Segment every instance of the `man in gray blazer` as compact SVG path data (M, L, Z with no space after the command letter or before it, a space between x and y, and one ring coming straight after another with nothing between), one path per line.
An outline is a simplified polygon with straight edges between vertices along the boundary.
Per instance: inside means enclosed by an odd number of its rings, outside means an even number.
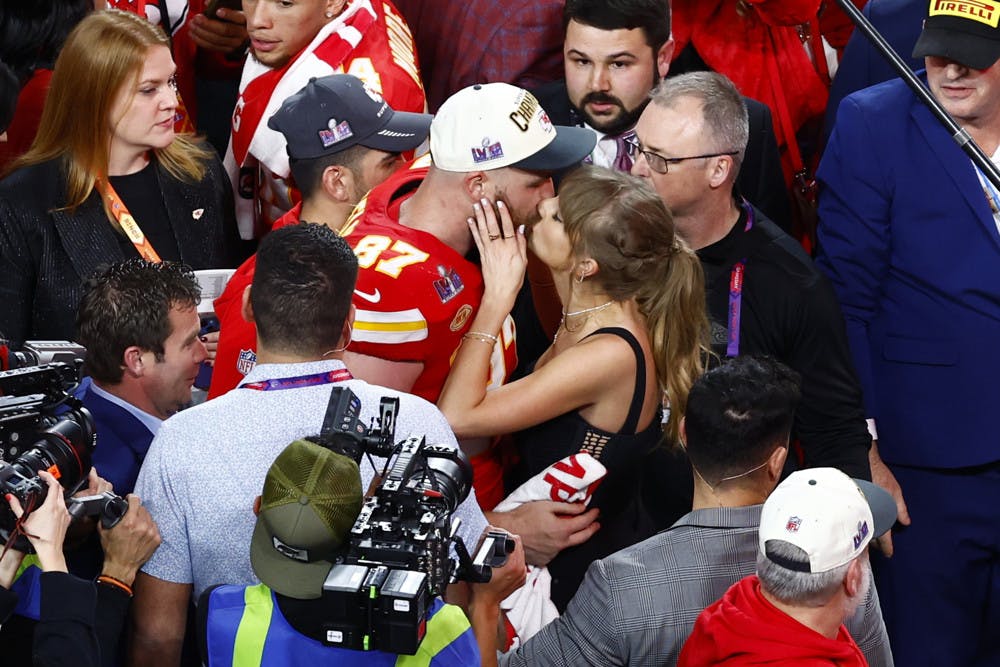
M737 357L701 376L691 389L681 435L694 470L693 510L660 534L592 564L580 589L569 603L565 614L513 651L502 656L500 665L673 665L701 610L718 599L736 581L755 572L761 505L778 483L788 451L788 441L794 410L800 394L797 374L776 361L761 357ZM846 625L872 667L894 665L874 585L866 599Z

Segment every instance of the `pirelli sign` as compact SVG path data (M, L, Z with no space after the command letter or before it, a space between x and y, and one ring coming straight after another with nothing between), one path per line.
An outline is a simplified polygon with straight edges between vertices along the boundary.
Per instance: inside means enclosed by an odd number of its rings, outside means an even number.
M968 19L996 28L1000 22L1000 2L989 0L933 0L930 5L929 16L936 16L945 15Z

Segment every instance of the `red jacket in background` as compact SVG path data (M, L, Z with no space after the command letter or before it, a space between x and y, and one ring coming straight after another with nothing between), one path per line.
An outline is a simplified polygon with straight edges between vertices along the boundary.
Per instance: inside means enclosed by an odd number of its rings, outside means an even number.
M706 608L698 618L690 636L683 648L678 663L678 667L707 667L715 665L730 667L749 666L828 667L867 667L868 663L842 623L836 639L830 639L809 628L778 609L762 596L758 576L751 575L735 583L719 601Z

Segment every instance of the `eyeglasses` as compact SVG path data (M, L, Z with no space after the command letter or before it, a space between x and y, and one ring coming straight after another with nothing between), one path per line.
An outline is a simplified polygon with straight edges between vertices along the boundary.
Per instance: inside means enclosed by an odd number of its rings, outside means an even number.
M649 167L654 171L661 174L667 174L669 169L669 165L679 164L679 163L690 160L724 156L734 156L738 154L738 151L729 151L685 157L675 158L668 158L652 151L642 149L638 146L638 152L644 156Z

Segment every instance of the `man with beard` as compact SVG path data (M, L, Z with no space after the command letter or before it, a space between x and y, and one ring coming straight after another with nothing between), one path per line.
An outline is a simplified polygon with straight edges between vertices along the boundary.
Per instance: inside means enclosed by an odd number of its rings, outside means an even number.
M670 70L674 44L671 35L671 9L668 0L566 0L563 16L565 38L563 47L565 80L540 87L535 94L554 124L582 126L592 130L599 141L585 161L627 172L637 159L635 125L648 104L651 91ZM766 216L787 231L791 223L790 208L770 113L765 105L746 99L749 116L749 134L743 165L736 182L738 193L758 207ZM533 263L529 264L530 294L526 283L512 313L518 329L518 357L529 363L546 351L559 318L558 300L542 293L552 281ZM678 500L678 511L689 504L689 496L682 492ZM663 527L668 527L679 514L663 518ZM678 481L685 485L689 473L680 470Z
M485 199L504 203L517 225L530 224L541 201L554 195L551 174L578 164L594 148L594 134L580 128L554 126L531 93L502 82L466 87L444 102L430 126L430 157L421 158L371 191L360 204L342 233L357 253L360 269L353 299L357 312L345 362L357 377L436 402L450 370L453 356L460 343L492 345L490 387L501 386L516 364L514 325L509 318L498 337L468 331L485 289L479 267L465 257L474 247L468 220ZM503 498L501 462L484 443L462 442L474 468L474 486L483 509L490 509ZM557 520L551 527L557 534L574 527L573 522Z
M649 100L650 90L669 73L674 44L671 34L671 14L669 2L662 0L566 0L563 16L565 38L563 48L565 79L539 88L535 95L554 123L589 127L597 136L599 141L587 161L628 172L636 158L634 126ZM789 204L781 170L779 154L769 110L758 102L747 99L750 121L750 137L742 170L737 184L741 193L780 226L787 229L790 218Z

